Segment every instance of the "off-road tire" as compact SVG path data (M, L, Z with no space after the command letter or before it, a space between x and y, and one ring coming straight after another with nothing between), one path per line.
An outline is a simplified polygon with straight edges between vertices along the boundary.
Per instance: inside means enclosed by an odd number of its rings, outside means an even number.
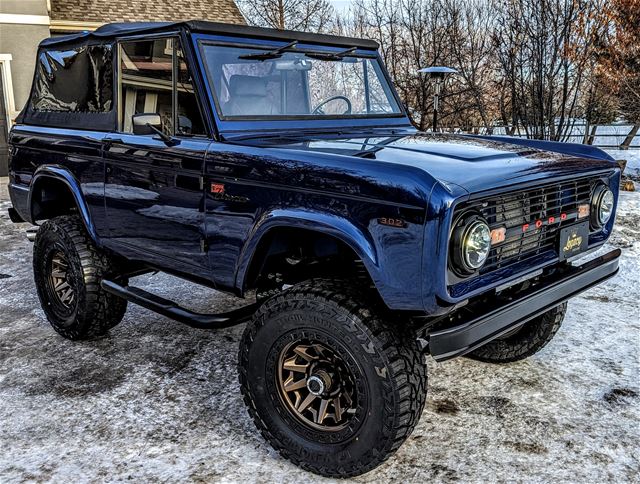
M553 338L559 329L566 313L567 303L564 303L548 311L525 324L515 332L500 339L496 339L466 355L470 358L489 363L508 363L518 361L531 356L546 346Z
M119 272L117 263L107 254L95 246L78 216L64 215L45 221L38 230L34 244L33 259L34 278L41 305L49 322L58 333L67 339L76 340L88 339L102 335L121 321L126 311L127 305L126 301L104 291L99 284L104 278L117 277ZM67 306L62 306L50 289L51 259L54 252L63 256L67 265L65 276L74 291L73 302ZM119 279L126 284L125 279Z
M325 476L345 478L363 474L379 465L398 449L411 433L419 420L425 404L427 388L426 364L414 334L404 330L401 322L391 323L378 308L372 295L352 288L353 283L319 279L299 284L265 301L246 328L240 344L239 357L239 377L242 393L250 415L266 440L287 459L306 470ZM357 403L348 426L338 431L314 430L298 419L284 401L277 379L278 350L299 337L319 341L344 359L346 367L356 372Z

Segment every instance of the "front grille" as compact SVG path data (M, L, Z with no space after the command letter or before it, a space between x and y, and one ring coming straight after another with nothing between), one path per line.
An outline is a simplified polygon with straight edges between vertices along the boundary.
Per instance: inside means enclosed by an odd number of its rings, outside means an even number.
M505 241L493 246L486 262L479 274L485 274L518 262L535 257L550 250L557 250L557 241L560 228L576 222L578 205L590 202L592 188L600 178L586 177L500 195L465 203L458 208L456 212L477 211L486 219L491 229L502 227L506 228ZM545 224L538 228L534 223L539 220ZM530 224L529 230L523 230L524 224ZM547 224L550 217L554 217L554 223Z

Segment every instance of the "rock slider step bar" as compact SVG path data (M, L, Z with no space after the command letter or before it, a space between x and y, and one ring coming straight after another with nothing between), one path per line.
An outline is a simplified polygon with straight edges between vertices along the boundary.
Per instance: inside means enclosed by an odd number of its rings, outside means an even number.
M206 329L220 329L230 327L242 323L251 317L261 303L251 304L228 312L217 314L205 314L194 312L180 306L174 302L148 292L140 288L129 286L122 286L112 281L102 280L101 287L107 292L162 315L195 328Z

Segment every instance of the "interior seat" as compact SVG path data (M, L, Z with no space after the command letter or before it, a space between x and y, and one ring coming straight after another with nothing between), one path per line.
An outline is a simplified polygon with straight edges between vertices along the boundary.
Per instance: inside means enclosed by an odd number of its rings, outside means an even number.
M269 115L278 114L277 110L268 95L266 79L257 76L237 75L232 75L229 81L229 91L230 97L224 107L224 114L232 116L263 115Z

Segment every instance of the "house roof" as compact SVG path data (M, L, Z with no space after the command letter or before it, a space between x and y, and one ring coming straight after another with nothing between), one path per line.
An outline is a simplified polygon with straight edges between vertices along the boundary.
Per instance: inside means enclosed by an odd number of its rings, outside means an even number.
M243 37L254 37L266 39L273 39L291 41L295 40L303 43L332 45L346 47L356 47L366 49L378 49L378 43L372 40L283 30L201 21L187 21L183 22L150 22L114 23L105 25L92 32L85 32L59 37L45 39L41 42L42 46L80 42L93 38L102 39L114 38L134 34L158 33L180 29L186 29L192 32L196 32Z
M176 21L194 18L205 20L229 23L244 24L245 21L239 9L233 0L192 0L188 1L164 0L51 0L51 19L55 21L93 22L101 23L147 21Z

